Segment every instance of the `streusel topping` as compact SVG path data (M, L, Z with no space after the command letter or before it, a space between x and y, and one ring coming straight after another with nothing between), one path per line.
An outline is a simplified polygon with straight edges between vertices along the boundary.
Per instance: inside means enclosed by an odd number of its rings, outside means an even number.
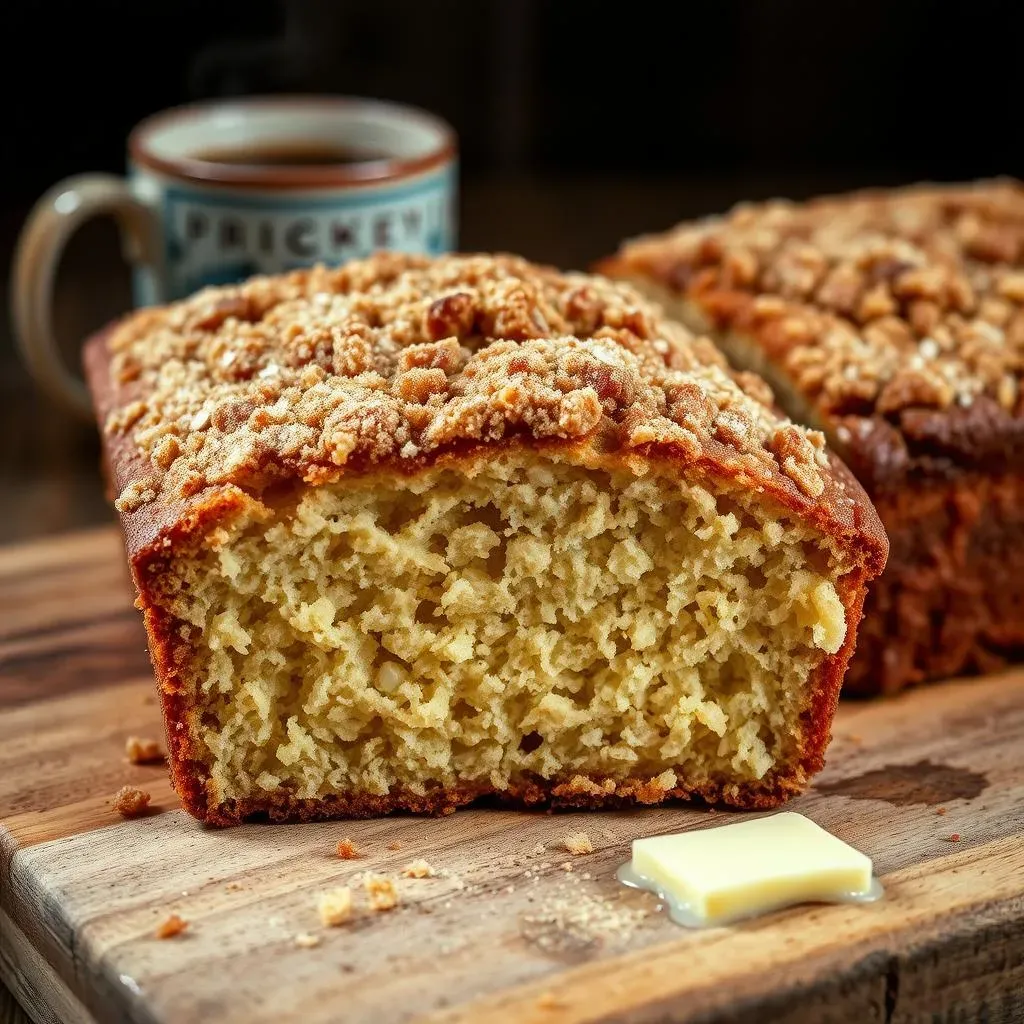
M414 462L459 442L495 442L515 434L536 438L582 439L600 429L603 441L624 449L669 442L698 458L713 438L735 452L737 467L759 478L781 471L813 498L824 491L822 437L780 418L771 408L771 393L756 376L731 373L710 340L695 338L631 289L602 279L541 268L511 256L452 256L435 260L384 253L339 269L318 268L206 290L176 305L139 312L120 326L108 342L117 405L105 424L108 433L126 433L152 468L118 499L122 512L162 497L188 496L216 483L263 484L277 476L298 474L309 482L328 478L347 465Z
M650 274L673 290L687 293L718 326L754 334L801 391L835 415L893 414L911 406L937 408L968 406L985 394L1009 413L1024 416L1024 186L1011 182L988 182L971 186L912 189L825 199L799 205L779 201L738 207L724 217L681 225L667 234L636 240L621 251L627 268Z

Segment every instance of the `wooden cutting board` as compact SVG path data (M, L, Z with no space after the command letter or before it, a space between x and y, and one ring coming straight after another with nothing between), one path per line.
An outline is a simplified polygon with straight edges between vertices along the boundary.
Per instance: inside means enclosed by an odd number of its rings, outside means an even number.
M395 1021L421 1017L450 1022L643 1020L764 1021L1007 1021L1024 1019L1024 671L928 688L885 703L844 705L835 726L828 766L811 791L790 805L873 857L888 894L877 905L799 907L730 929L688 932L668 922L651 895L623 889L612 876L635 837L737 819L733 814L681 807L615 813L541 814L477 808L441 820L410 817L360 822L206 830L180 810L162 767L131 766L124 758L125 737L161 735L147 659L116 533L111 528L0 551L0 966L5 980L39 1021ZM316 894L368 870L394 876L415 857L428 859L438 877L397 880L401 904L389 913L361 912L347 927L321 929ZM110 807L113 793L127 782L150 790L157 813L125 822ZM565 834L586 830L596 851L575 859L559 847ZM152 931L172 911L190 922L186 933L161 942ZM344 836L358 844L365 858L345 863L333 855ZM315 949L295 945L300 932L320 938Z

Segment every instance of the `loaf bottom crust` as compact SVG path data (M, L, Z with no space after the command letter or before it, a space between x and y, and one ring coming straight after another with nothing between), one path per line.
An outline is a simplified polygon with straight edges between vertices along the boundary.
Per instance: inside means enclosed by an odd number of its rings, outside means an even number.
M957 470L950 479L917 482L910 479L898 492L873 497L890 539L890 555L884 574L870 587L856 651L844 685L844 693L860 695L889 694L924 681L992 671L1024 656L1024 476L1015 473L989 474Z
M407 479L380 473L259 499L244 495L232 512L163 548L136 571L164 705L175 784L189 812L212 824L375 815L391 811L443 814L483 796L523 806L606 807L692 797L749 808L772 807L802 789L821 767L842 674L852 648L863 599L865 566L829 536L743 489L629 470L513 451L506 455L454 460Z

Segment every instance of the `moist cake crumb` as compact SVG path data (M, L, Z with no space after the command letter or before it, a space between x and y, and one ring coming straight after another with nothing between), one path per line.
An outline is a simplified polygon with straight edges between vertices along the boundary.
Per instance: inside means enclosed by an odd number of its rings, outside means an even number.
M148 811L151 798L149 792L125 784L114 797L114 809L123 817L128 819L142 816Z
M353 910L352 890L348 887L340 887L321 893L318 898L318 911L321 922L325 927L331 927L338 926L346 922L351 918Z
M338 841L336 847L336 855L339 859L348 860L360 859L361 853L352 840L347 838Z
M398 894L393 881L389 877L370 874L364 880L364 886L368 895L371 909L377 912L388 911L396 907L399 901Z
M406 877L420 879L425 878L434 877L436 873L433 867L424 859L417 859L404 866L402 870L402 875Z
M125 750L128 760L133 764L149 764L164 761L164 754L159 741L134 736L130 736L126 741Z
M575 856L588 854L593 852L594 848L588 834L583 831L577 831L566 835L563 840L564 848L571 854Z
M159 939L167 939L178 935L184 931L189 927L189 922L180 917L177 913L172 913L164 920L163 920L154 932L155 937Z

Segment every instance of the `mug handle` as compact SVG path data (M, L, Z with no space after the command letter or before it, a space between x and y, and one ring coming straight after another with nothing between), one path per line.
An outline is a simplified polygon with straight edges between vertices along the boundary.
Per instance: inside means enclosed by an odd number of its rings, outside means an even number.
M70 372L61 358L53 329L52 314L55 274L68 239L86 220L103 213L112 214L119 225L124 255L130 262L148 264L157 268L162 257L156 213L134 195L125 179L105 174L88 174L69 177L49 190L34 206L18 239L11 282L11 304L16 337L26 365L39 384L51 396L85 418L92 419L92 403L82 378Z

